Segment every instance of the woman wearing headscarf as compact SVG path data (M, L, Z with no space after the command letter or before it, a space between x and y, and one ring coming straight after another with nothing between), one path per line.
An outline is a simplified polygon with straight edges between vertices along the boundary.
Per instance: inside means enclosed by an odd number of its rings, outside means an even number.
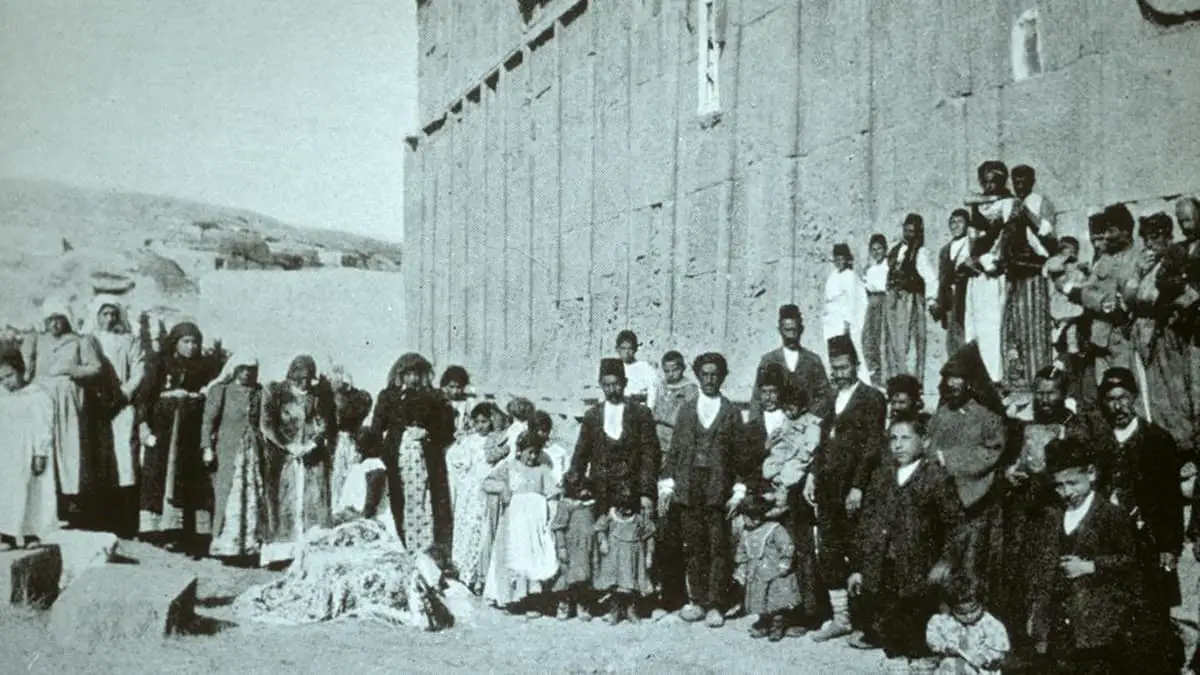
M91 428L92 454L98 462L112 467L104 492L113 495L106 506L109 513L116 512L112 525L118 534L124 537L136 536L138 522L137 483L140 443L135 430L135 411L133 400L145 374L145 354L141 336L133 331L126 308L118 296L103 294L97 296L91 306L91 318L94 322L90 332L98 347L102 360L102 374L90 391L89 405Z
M964 203L972 209L969 234L970 258L961 270L963 275L968 277L964 316L965 342L975 341L992 382L1003 382L1005 378L1005 354L1002 336L1007 290L1003 260L1003 235L1007 224L1013 216L1018 202L1010 193L1008 187L1008 169L1002 162L991 160L982 163L976 171L982 194L972 195Z
M141 514L140 531L147 535L182 532L181 540L171 543L181 544L192 556L201 557L208 548L200 539L211 529L212 487L202 456L201 441L205 402L204 389L220 371L219 359L203 354L203 335L195 323L183 322L171 329L148 368L138 396L139 416L146 428L139 430L142 446L140 501Z
M334 365L330 372L330 381L336 413L336 439L332 467L331 490L335 505L338 501L348 477L354 467L364 460L364 455L361 440L364 423L372 408L373 398L369 393L354 386L353 379L343 366Z
M370 431L388 471L390 502L398 531L411 552L418 553L433 549L435 559L444 564L449 556L452 537L452 513L445 454L455 435L453 411L440 393L431 388L432 365L419 354L409 353L400 357L389 372L388 385L378 396Z
M208 388L203 421L202 442L202 456L213 476L214 508L210 555L232 559L243 558L259 553L269 514L264 498L263 457L260 423L262 404L261 388L258 383L258 363L256 359L235 354L228 360L221 376Z
M71 525L83 524L81 520L86 514L80 502L81 495L91 489L96 467L87 461L90 457L85 447L87 423L84 385L101 373L102 360L95 342L76 333L72 315L66 302L49 298L43 303L44 330L25 340L22 346L24 363L28 365L24 382L37 384L50 395L54 402L54 422L55 428L53 452L60 516Z
M269 528L260 556L263 565L292 560L308 528L328 526L332 515L332 498L330 482L332 455L336 438L336 414L332 388L326 379L319 377L315 361L310 355L299 355L291 362L285 381L269 384L263 400L261 427L266 444L265 489L271 515Z

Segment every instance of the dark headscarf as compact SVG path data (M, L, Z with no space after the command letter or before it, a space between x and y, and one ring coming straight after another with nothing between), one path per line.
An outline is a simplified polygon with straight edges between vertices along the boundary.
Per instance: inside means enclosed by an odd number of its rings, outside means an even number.
M1009 176L1009 171L1007 167L1003 162L996 160L989 160L980 164L977 170L977 178L981 184L987 175L994 173L998 173L1002 175L1006 184Z
M295 357L289 366L287 373L287 379L291 380L294 376L303 375L310 380L315 379L319 373L317 367L314 357L304 354Z
M169 358L177 358L176 346L185 337L193 337L198 344L203 344L203 335L199 328L196 324L189 322L181 322L173 327L169 332L163 346L166 354ZM199 357L199 351L196 356Z

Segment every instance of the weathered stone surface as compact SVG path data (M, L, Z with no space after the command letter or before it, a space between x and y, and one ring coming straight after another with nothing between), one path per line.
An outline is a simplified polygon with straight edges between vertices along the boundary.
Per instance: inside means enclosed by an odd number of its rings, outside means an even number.
M196 598L197 578L189 574L134 565L111 564L88 570L62 593L51 609L49 627L52 636L61 643L84 647L109 641L159 639L184 629L193 618Z
M21 549L0 553L0 606L5 603L43 608L49 606L59 591L59 583L63 570L63 560L59 548L53 544L33 549Z
M60 581L60 589L65 589L87 570L107 564L116 553L119 539L113 534L102 532L93 532L74 530L61 530L47 537L46 543L55 545L60 549L62 561L62 573Z

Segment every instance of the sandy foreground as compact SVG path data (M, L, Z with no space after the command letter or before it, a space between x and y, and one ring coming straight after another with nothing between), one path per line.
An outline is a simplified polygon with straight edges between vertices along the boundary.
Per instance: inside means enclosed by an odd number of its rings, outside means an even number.
M245 587L271 579L272 572L225 567L214 561L193 561L135 542L121 542L120 552L144 565L185 570L199 577L201 625L215 634L175 637L149 646L129 643L95 645L91 651L59 648L45 632L45 614L5 611L0 619L0 655L5 673L200 673L223 672L256 673L340 673L344 675L383 672L426 673L628 673L834 673L852 675L879 672L881 652L858 652L841 643L818 645L805 638L790 638L776 644L747 637L748 619L737 620L718 630L684 624L671 617L662 621L612 627L600 623L512 617L478 606L469 623L437 634L352 621L293 627L234 623L227 604ZM1188 550L1183 571L1185 600L1180 616L1194 626L1198 566ZM1188 630L1189 646L1195 642Z

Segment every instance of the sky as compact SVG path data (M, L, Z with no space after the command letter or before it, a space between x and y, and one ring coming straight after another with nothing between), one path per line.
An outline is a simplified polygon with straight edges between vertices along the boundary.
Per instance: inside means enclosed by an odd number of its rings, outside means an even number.
M395 241L402 241L404 137L416 127L416 33L414 0L0 0L0 176L50 179L90 187L168 195L257 211L293 225L330 228Z

